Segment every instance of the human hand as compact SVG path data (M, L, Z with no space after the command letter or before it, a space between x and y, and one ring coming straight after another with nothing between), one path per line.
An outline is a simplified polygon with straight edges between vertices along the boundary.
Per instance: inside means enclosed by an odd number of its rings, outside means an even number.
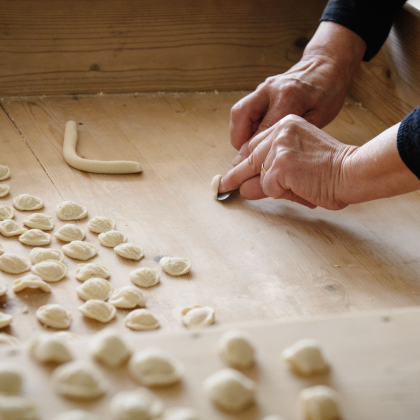
M255 137L250 143L251 154L248 158L228 172L220 181L219 193L239 189L242 196L250 200L269 197L286 199L297 202L311 208L318 206L333 210L339 210L350 204L360 203L377 199L390 197L414 191L420 190L420 181L401 159L397 146L398 124L391 127L360 147L343 144L300 117L289 115L267 130ZM261 170L262 163L266 172Z
M251 153L249 157L231 170L222 178L219 188L219 192L225 192L240 188L240 194L246 199L258 199L266 197L287 199L304 205L311 208L318 206L333 210L340 210L348 205L346 193L349 184L347 174L343 169L346 161L359 148L341 143L302 118L294 115L289 115L271 127L254 138L249 145ZM262 163L267 173L261 172Z
M301 116L314 125L321 128L333 120L340 110L355 72L361 61L366 47L364 41L352 31L338 24L331 22L322 22L318 30L306 48L301 61L284 74L270 77L253 92L234 105L231 111L230 131L231 143L239 152L233 162L234 166L249 156L250 152L248 146L250 140L279 121L284 117L290 114Z

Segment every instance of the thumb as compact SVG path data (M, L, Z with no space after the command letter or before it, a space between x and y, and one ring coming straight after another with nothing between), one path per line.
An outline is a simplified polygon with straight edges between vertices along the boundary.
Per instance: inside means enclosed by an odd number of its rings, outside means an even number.
M250 139L245 143L241 147L237 155L232 162L233 166L237 165L247 158L258 145L260 142L259 140L256 144L254 140L252 143L252 147L250 147L251 141L255 139L258 135L270 128L278 122L277 117L275 111L269 110L262 120L257 129ZM262 141L265 137L260 136Z

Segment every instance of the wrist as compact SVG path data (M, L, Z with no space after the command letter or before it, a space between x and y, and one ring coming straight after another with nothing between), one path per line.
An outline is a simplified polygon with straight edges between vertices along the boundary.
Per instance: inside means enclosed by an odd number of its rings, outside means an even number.
M366 48L366 44L359 35L347 28L339 24L328 21L324 21L319 25L318 29L304 51L302 60L310 60L316 58L321 58L328 61L339 68L342 73L351 81L363 58Z
M397 124L382 133L367 143L360 147L354 149L343 159L342 168L342 175L339 195L341 200L347 204L352 204L390 197L406 193L420 189L420 181L407 167L401 159L399 155L396 142L399 124Z

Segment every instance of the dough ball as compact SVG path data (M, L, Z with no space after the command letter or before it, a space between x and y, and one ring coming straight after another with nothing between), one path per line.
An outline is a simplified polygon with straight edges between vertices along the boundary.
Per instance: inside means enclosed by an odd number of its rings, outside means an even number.
M99 300L92 299L87 301L77 309L86 317L96 320L102 323L107 323L114 319L116 315L116 308L112 305L106 302Z
M101 278L106 279L110 277L110 273L108 269L104 266L100 264L94 263L89 263L85 264L78 264L75 275L76 279L83 282L91 278Z
M6 396L0 395L0 419L5 420L36 420L40 419L37 407L35 403L30 399L26 397L13 395L14 396Z
M5 253L0 256L0 270L1 270L7 273L14 274L19 274L29 270L31 265L25 258L11 253Z
M53 249L49 248L50 249L40 248L33 248L30 252L30 254L29 254L32 264L36 264L47 260L60 261L61 263L64 259L64 255L62 251L57 249Z
M95 399L103 395L106 391L108 387L108 384L97 369L91 365L82 361L77 360L63 364L55 369L52 375L52 380L56 390L61 396L79 400L90 400Z
M156 269L147 267L142 267L130 272L130 280L137 286L145 288L152 287L160 282L160 277L158 272Z
M41 333L43 334L38 334L33 338L29 344L29 351L33 359L40 363L49 363L62 364L73 360L73 356L66 339L62 338L57 334Z
M203 420L203 418L195 409L182 407L178 407L174 408L166 409L163 415L162 420Z
M183 309L181 313L183 322L186 327L191 328L202 328L210 325L214 322L215 316L215 312L213 308L207 306L203 307L199 305L193 305Z
M168 274L174 276L180 276L185 274L189 272L191 268L191 262L188 258L168 257L163 257L159 262L164 271Z
M16 338L10 335L3 332L0 332L0 349L3 349L7 347L16 347L20 345L20 341Z
M165 387L179 382L184 374L185 370L183 364L169 354L158 348L154 348L150 347L143 350L132 355L129 362L128 367L129 372L132 378L142 385L158 387Z
M160 327L160 321L156 316L146 309L138 309L130 312L125 318L124 323L127 327L133 330L149 330L156 329Z
M3 184L1 185L0 186L0 198L4 197L9 194L10 189L9 185Z
M42 213L33 213L25 218L23 221L23 224L28 227L34 229L38 229L48 231L53 229L54 227L54 222L52 217L44 214Z
M51 293L51 287L38 276L29 274L21 278L14 280L12 290L17 293L27 288L37 288L46 293Z
M66 221L71 220L78 220L82 219L86 217L88 213L87 208L73 201L64 201L56 207L55 211L60 220Z
M113 248L123 243L127 242L127 238L124 234L120 232L115 230L110 231L99 234L98 238L101 245Z
M0 221L3 221L7 219L12 219L14 216L14 210L12 207L5 205L0 205Z
M66 265L62 262L53 260L46 260L36 264L31 267L32 273L40 277L45 281L50 282L57 282L61 280L65 277L67 273L67 269Z
M49 304L42 306L36 311L36 315L41 324L45 325L45 326L57 329L66 329L70 327L72 319L72 316L70 312L64 309L61 305L57 304Z
M339 420L340 416L337 393L332 389L326 386L318 385L303 390L300 394L299 399L300 407L302 415L305 420Z
M139 247L138 246L131 243L123 243L119 245L117 245L114 249L115 253L120 256L129 259L135 260L139 260L143 258L144 254L143 250Z
M237 370L228 368L218 371L207 378L204 384L204 390L208 396L216 406L226 411L233 413L238 413L243 411L254 403L255 393L255 383Z
M10 395L15 394L19 394L21 390L23 379L22 375L16 367L10 365L10 362L2 362L0 365L0 394L6 394Z
M82 241L85 237L85 233L83 229L74 224L66 224L62 226L61 226L58 231L54 233L54 236L58 239L62 241L68 242L77 241Z
M8 166L4 165L0 165L0 181L2 181L8 179L10 175L10 170Z
M44 203L42 199L39 197L34 196L27 194L21 194L13 199L13 204L16 209L23 211L32 211L40 209L44 207Z
M24 244L26 245L33 246L44 246L50 244L51 240L49 234L39 229L32 229L25 232L21 235L19 237L19 241Z
M322 353L319 343L313 339L302 339L283 351L282 356L285 361L290 365L294 372L304 376L309 376L320 373L325 372L328 368Z
M99 418L95 415L89 412L84 410L77 409L75 410L68 411L58 414L57 416L53 417L53 420L99 420Z
M71 258L76 259L83 260L85 261L92 258L97 255L97 248L93 244L80 241L74 241L62 247L64 254Z
M0 285L0 297L5 296L7 293L8 287L4 285Z
M54 333L53 336L59 339L64 342L68 342L76 339L80 339L81 338L78 334L68 331L60 331Z
M27 229L23 227L18 225L15 221L9 219L3 220L5 221L0 222L0 233L4 236L8 237L20 235L27 231Z
M79 286L76 289L77 294L82 300L87 301L93 299L104 301L108 300L111 295L113 291L113 286L107 281L101 278L91 278L84 282Z
M220 182L221 178L222 180L222 175L218 174L220 175L215 175L211 182L211 188L213 196L213 197L216 201L218 197L218 190Z
M254 363L255 349L249 334L243 331L235 330L231 330L224 333L220 338L218 344L219 353L224 360L233 367L238 368L250 368Z
M122 308L129 309L137 307L145 307L145 299L141 291L136 288L132 286L125 286L118 289L113 293L109 299L109 303L113 305L117 308Z
M90 353L94 356L96 360L111 368L117 368L122 366L127 361L131 354L131 350L130 347L124 338L119 334L117 330L108 328L94 335L89 344Z
M115 229L116 225L116 223L110 218L98 216L96 216L90 220L87 226L88 226L89 230L95 233L102 233L110 231Z
M0 313L0 329L10 325L13 319L12 315L1 312Z
M4 249L1 243L0 244L0 254L1 256L4 252Z
M141 387L133 390L123 391L119 392L112 398L110 406L113 418L120 420L148 420L157 419L163 411L163 404L161 400L146 388Z

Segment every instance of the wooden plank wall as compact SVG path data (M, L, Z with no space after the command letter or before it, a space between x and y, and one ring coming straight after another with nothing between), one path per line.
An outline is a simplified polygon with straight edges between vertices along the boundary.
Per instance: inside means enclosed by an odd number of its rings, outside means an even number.
M232 90L253 89L268 76L284 71L298 61L307 42L315 31L326 0L229 0L192 0L162 1L140 0L0 0L0 96L115 92L158 91Z
M419 75L420 63L420 11L408 4L396 17L393 28L386 43L377 56L368 63L362 64L355 78L351 91L354 96L388 125L392 125L402 120L404 116L420 105L420 79Z

